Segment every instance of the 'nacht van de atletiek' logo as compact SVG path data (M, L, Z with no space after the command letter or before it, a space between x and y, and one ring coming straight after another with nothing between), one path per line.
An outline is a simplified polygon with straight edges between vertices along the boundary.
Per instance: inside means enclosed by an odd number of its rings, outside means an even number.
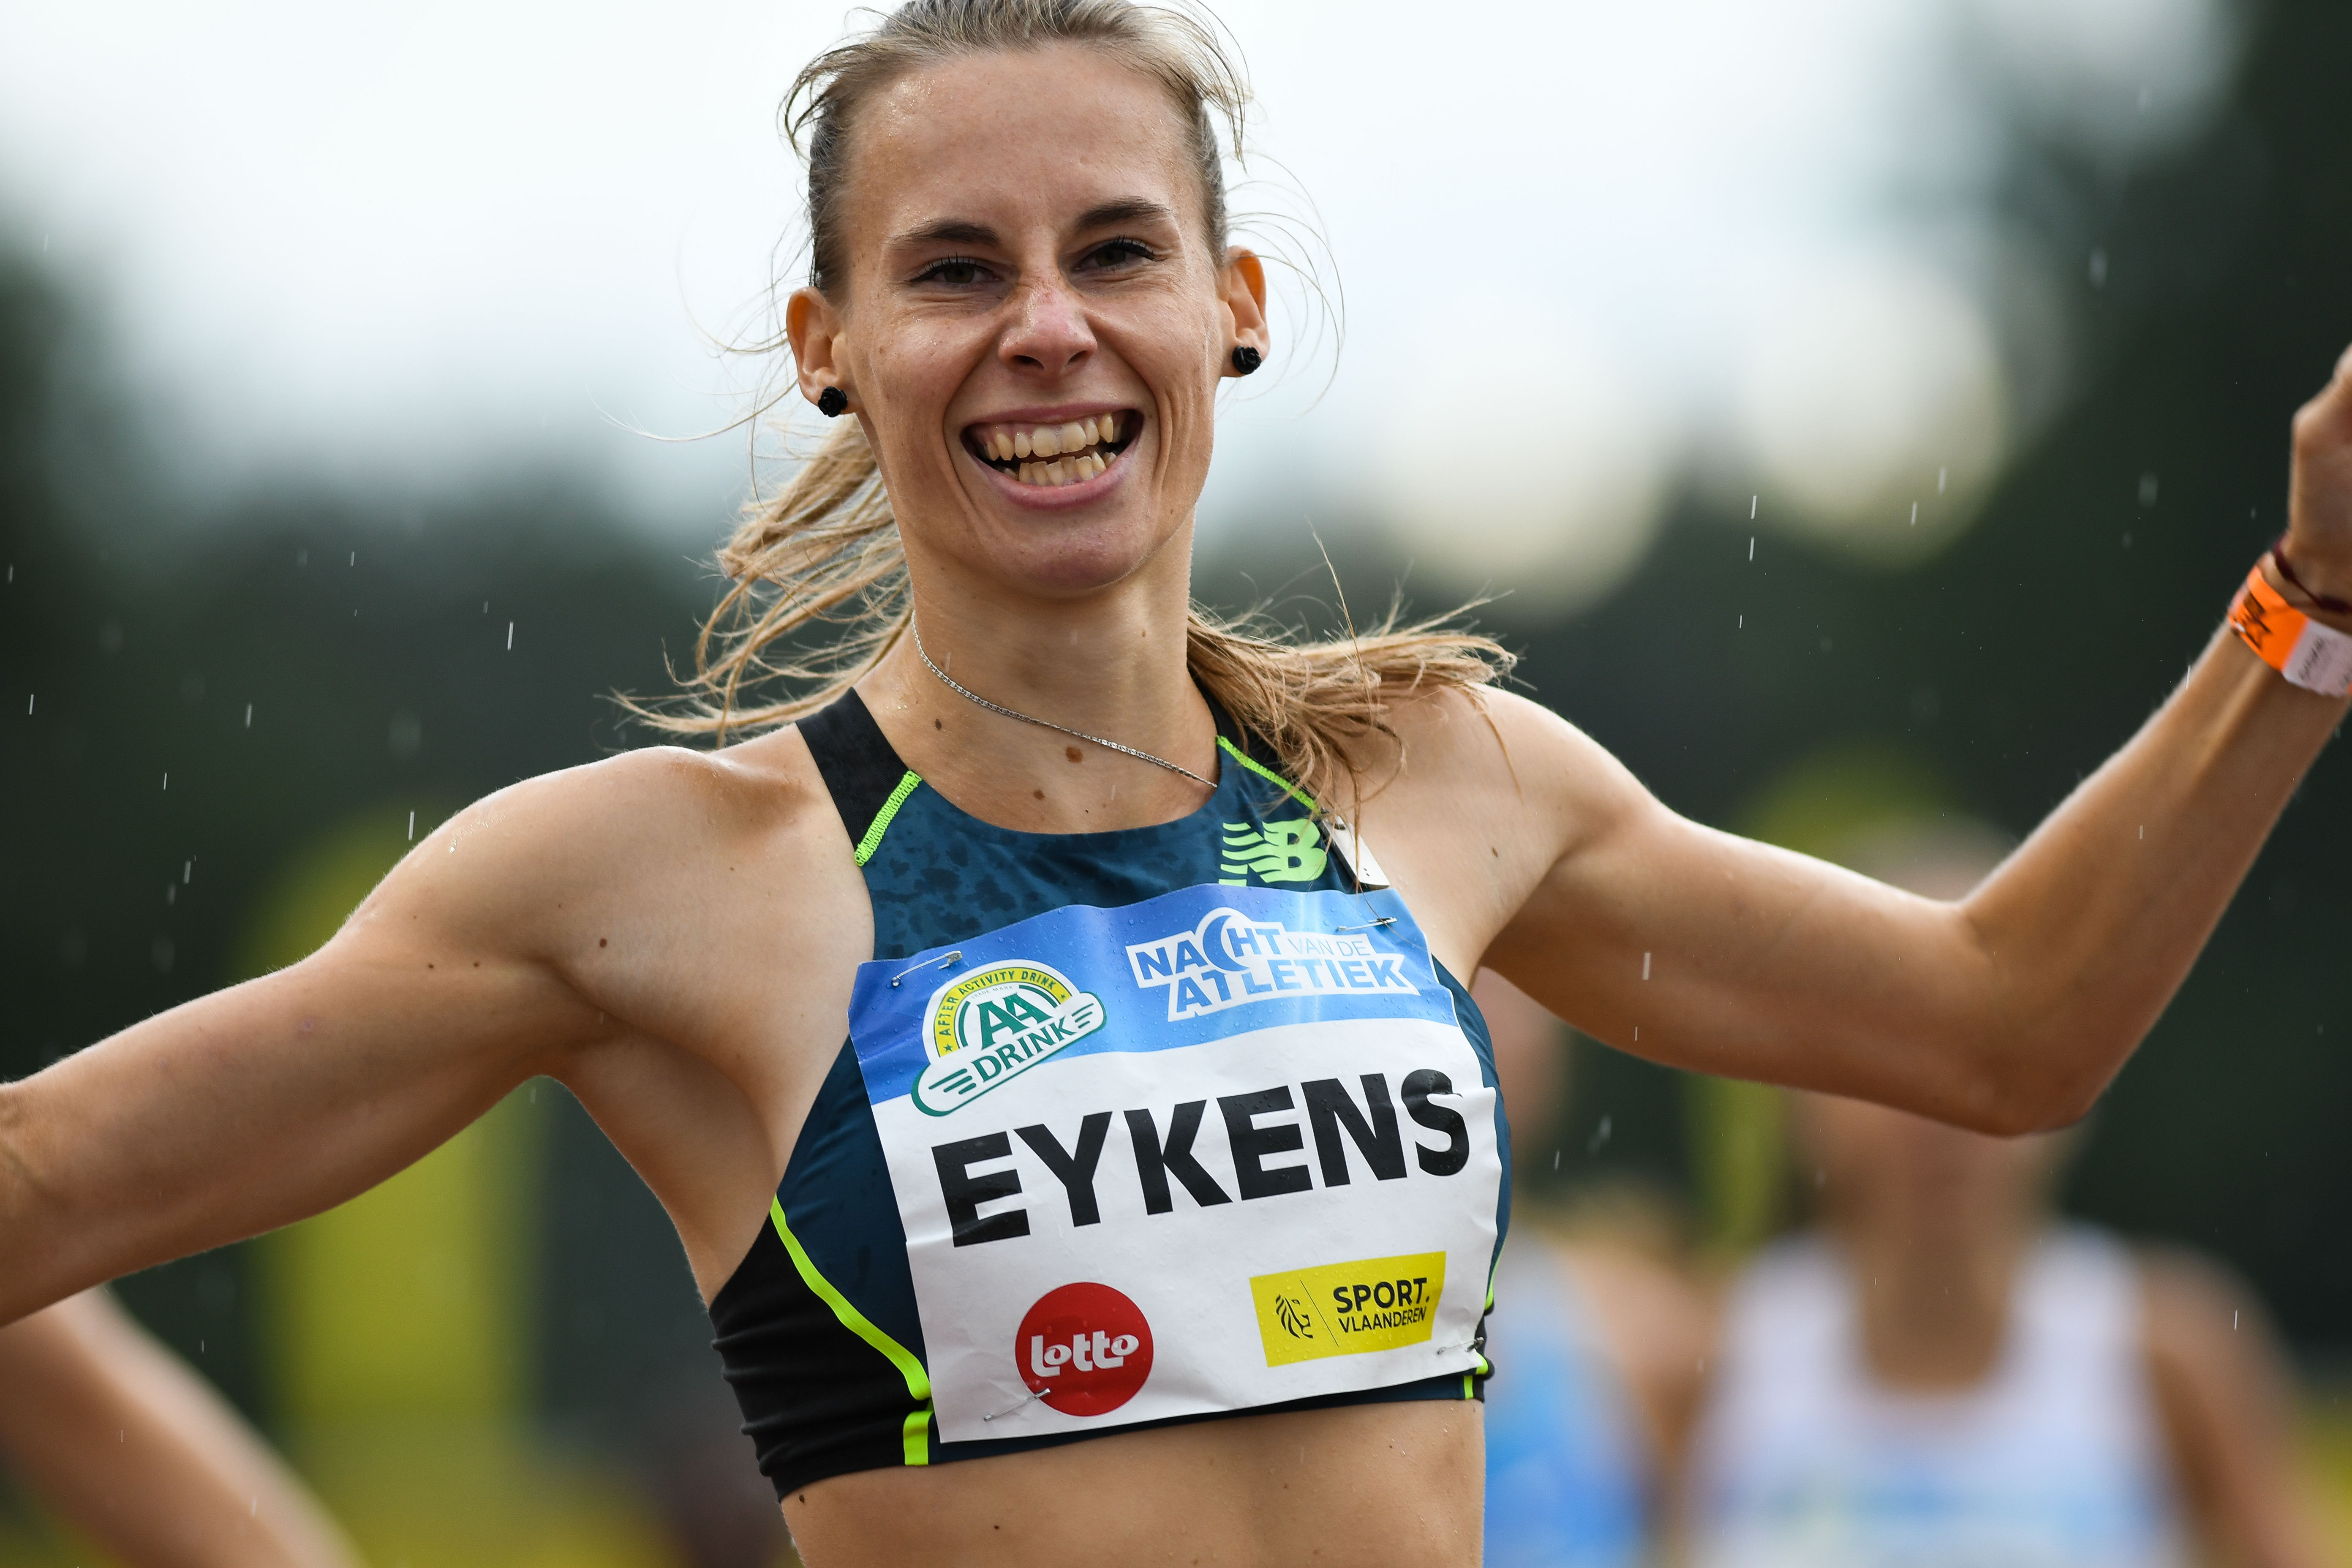
M1255 921L1237 910L1223 906L1207 913L1193 929L1126 947L1134 982L1140 988L1166 987L1171 1023L1252 1003L1304 995L1420 994L1405 972L1406 955L1377 944L1364 928L1327 932L1289 931L1282 923Z
M992 964L942 986L931 1000L926 1047L932 1059L918 1075L910 1098L928 1115L944 1116L1102 1027L1106 1016L1099 997L1078 989L1056 969L1032 961Z

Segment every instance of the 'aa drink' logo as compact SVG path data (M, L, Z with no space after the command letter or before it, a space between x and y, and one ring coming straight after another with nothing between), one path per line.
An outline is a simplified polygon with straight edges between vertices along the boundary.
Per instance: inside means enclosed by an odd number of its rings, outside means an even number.
M1106 1015L1097 996L1077 989L1060 971L1035 962L997 963L941 986L931 1000L925 1045L932 1059L919 1073L910 1093L913 1103L928 1115L944 1116L1102 1027Z
M1078 1282L1059 1287L1040 1299L1024 1315L1016 1335L1015 1356L1024 1384L1047 1405L1073 1416L1097 1416L1122 1406L1141 1388L1152 1367L1153 1343L1149 1323L1137 1305L1120 1291L1100 1283Z

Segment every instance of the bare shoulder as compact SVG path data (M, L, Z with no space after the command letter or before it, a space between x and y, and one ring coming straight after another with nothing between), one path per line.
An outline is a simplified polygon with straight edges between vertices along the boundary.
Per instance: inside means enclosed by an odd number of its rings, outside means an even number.
M1350 754L1370 795L1399 790L1416 796L1441 794L1528 812L1549 812L1599 805L1636 784L1610 753L1560 714L1523 695L1492 687L1475 689L1441 689L1405 694L1390 700L1387 715L1391 734L1368 736Z
M380 925L396 914L412 921L425 904L443 931L502 937L509 951L557 940L582 917L671 920L692 910L758 889L775 898L805 890L833 859L846 859L839 823L803 742L789 729L716 753L653 746L518 783L470 805L427 836L353 917L353 928Z
M1368 737L1350 751L1359 785L1349 812L1450 966L1475 963L1494 937L1521 910L1553 867L1626 820L1651 798L1612 755L1558 714L1518 694L1486 688L1408 693L1389 703L1388 733Z
M2240 1363L2241 1357L2263 1358L2273 1342L2267 1314L2254 1292L2229 1268L2208 1257L2181 1248L2150 1247L2137 1252L2141 1281L2144 1342L2151 1362L2160 1371L2193 1377Z

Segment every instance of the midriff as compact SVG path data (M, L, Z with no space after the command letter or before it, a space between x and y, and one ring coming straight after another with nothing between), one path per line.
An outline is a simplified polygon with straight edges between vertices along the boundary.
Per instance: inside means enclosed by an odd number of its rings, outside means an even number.
M832 1478L798 1489L782 1502L786 1520L809 1568L898 1568L911 1563L972 1568L1094 1568L1108 1564L1215 1564L1219 1568L1292 1568L1318 1562L1357 1568L1476 1568L1483 1508L1483 1408L1476 1401L1412 1401L1235 1417L1104 1436L1055 1447L920 1468L876 1469Z

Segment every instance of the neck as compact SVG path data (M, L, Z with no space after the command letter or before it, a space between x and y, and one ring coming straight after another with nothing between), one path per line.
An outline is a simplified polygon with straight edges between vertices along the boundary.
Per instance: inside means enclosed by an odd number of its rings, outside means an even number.
M1218 775L1214 721L1186 665L1187 596L1134 580L1081 598L1006 601L926 574L917 576L913 616L930 661L975 695L1017 713L1147 752L1213 782ZM1170 820L1195 810L1207 796L1198 782L1140 759L981 708L932 675L909 636L861 686L861 694L907 763L964 810L1002 826L1039 832L1097 831Z
M1843 1245L1853 1275L1857 1324L1866 1365L1877 1383L1911 1392L1950 1392L1975 1385L1992 1373L2005 1342L2015 1273L2040 1229L2032 1220L1921 1226L1902 1215L1854 1216L1830 1227Z

